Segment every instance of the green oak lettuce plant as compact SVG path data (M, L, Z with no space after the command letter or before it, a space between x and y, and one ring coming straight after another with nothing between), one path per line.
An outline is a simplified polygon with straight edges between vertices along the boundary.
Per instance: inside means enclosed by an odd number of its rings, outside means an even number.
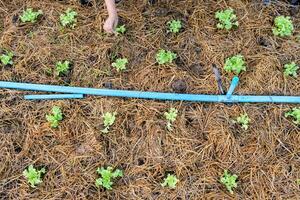
M4 66L8 65L12 65L13 63L13 61L12 60L14 55L13 52L7 52L7 53L0 55L0 58L1 62Z
M168 111L170 112L165 112L164 115L167 121L167 128L170 132L171 131L173 130L172 125L172 123L174 123L176 119L178 114L178 110L174 108L172 108Z
M237 16L234 14L234 10L230 8L230 9L223 10L221 11L217 11L215 14L215 18L218 19L219 23L217 24L217 28L222 29L230 30L230 29L238 27L239 24L237 20Z
M46 115L46 118L52 128L57 128L59 124L59 123L63 118L62 112L60 107L56 106L53 106L52 110L52 114Z
M291 36L294 30L294 27L292 22L290 18L290 17L283 16L279 16L275 18L274 23L275 27L272 30L274 35L277 36L283 37L287 36Z
M177 175L174 175L168 174L166 178L165 178L163 183L161 183L162 188L163 187L167 187L171 189L175 189L176 187L176 185L179 181L176 176Z
M223 175L220 179L220 181L232 195L233 193L233 189L237 187L237 180L238 176L234 174L233 175L229 173L228 174L228 170L224 170L224 174Z
M41 178L42 174L45 174L45 168L43 168L39 170L35 169L32 164L28 168L23 171L23 175L27 180L32 188L35 188L38 184L42 183L42 179Z
M60 22L63 27L69 27L74 28L76 26L77 18L76 20L77 14L78 13L74 11L70 8L69 8L64 12L66 13L61 14L60 17Z
M246 65L244 59L245 58L241 55L237 55L226 59L224 68L225 70L225 71L229 72L233 72L237 75L243 71L246 71Z
M156 55L156 60L160 65L168 63L172 63L173 60L176 59L177 56L178 55L170 51L168 51L161 49L161 51L160 49Z
M122 25L118 26L115 30L117 34L124 34L126 31L127 30L125 25Z
M57 75L59 76L65 74L69 71L70 65L71 64L70 61L61 61L57 62L55 66Z
M285 113L285 117L291 117L295 120L293 122L298 125L300 125L300 108L294 108L290 111Z
M238 118L237 116L236 122L234 119L234 122L240 124L244 130L248 130L249 126L249 122L250 124L251 120L246 113L245 114L241 114Z
M32 8L27 8L27 9L23 11L22 15L20 17L21 22L26 23L26 22L35 23L40 15L44 14L43 13L41 10L35 11L34 12Z
M182 22L179 20L172 20L168 22L167 21L168 28L168 32L175 33L179 33L182 27Z
M126 69L126 65L128 64L128 59L126 58L118 58L120 59L116 59L116 60L113 64L112 62L112 67L117 68L115 69L119 72Z
M297 78L298 74L297 76L297 71L299 68L299 66L294 62L287 64L284 65L284 76L292 76L296 78Z
M116 112L110 113L111 112L107 112L105 113L104 113L102 117L103 119L104 126L105 128L100 132L107 134L109 132L110 126L112 126L114 123L115 122L117 113Z
M113 171L113 168L111 167L107 167L106 169L102 167L100 168L98 168L97 171L98 174L101 175L101 178L96 179L96 181L95 183L96 187L100 187L101 186L108 190L112 190L113 183L113 179L117 178L118 177L123 177L123 171L118 169L117 169Z

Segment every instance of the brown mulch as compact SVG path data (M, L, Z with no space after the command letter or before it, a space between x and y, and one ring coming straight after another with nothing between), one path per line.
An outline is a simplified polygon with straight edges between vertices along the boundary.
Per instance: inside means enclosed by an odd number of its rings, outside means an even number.
M300 191L296 181L300 176L300 145L299 126L294 125L291 120L284 117L284 113L294 106L291 105L253 104L226 105L183 102L164 102L143 100L91 97L81 100L39 101L24 101L21 96L30 92L1 90L0 97L0 199L163 199L182 199L186 200L211 199L299 199ZM240 75L241 82L235 93L245 94L300 95L300 79L283 77L283 65L293 60L300 65L300 42L296 39L300 32L300 14L292 16L295 27L294 37L281 39L272 35L273 18L278 15L290 15L288 6L284 2L264 8L259 0L232 0L226 1L188 0L158 1L153 6L142 0L123 0L118 4L121 20L129 29L125 36L111 36L103 33L102 25L107 15L102 2L94 1L92 6L81 6L77 0L1 0L0 5L0 48L12 50L16 54L13 67L0 67L0 80L90 87L169 92L178 90L174 81L180 80L180 90L187 93L216 94L218 90L211 64L216 64L221 71L224 84L227 88L233 75L223 71L224 60L231 55L243 54L247 62L247 71ZM102 166L112 166L124 170L124 177L116 181L113 190L109 191L95 187L96 169ZM214 15L216 10L234 7L241 24L237 30L228 32L217 30ZM40 167L46 167L46 173L41 184L34 189L30 188L21 173L30 164ZM27 6L43 10L44 16L34 25L21 25L17 18ZM69 6L79 13L76 29L61 29L58 18ZM176 63L166 66L158 66L155 62L155 53L161 48L172 50L180 56ZM232 195L218 182L225 168L238 175L238 187ZM55 104L63 109L64 118L58 129L51 129L45 118ZM74 64L71 73L66 77L58 77L47 72L53 70L56 61L69 60ZM113 54L129 58L128 70L120 74L111 68L111 58ZM117 119L108 135L101 134L103 112L117 112ZM165 24L169 19L180 19L184 21L185 30L176 36L166 33ZM163 115L172 106L180 111L171 134L166 129ZM180 180L175 190L162 188L160 184L168 172L175 173ZM251 119L249 130L245 131L231 121L245 111Z

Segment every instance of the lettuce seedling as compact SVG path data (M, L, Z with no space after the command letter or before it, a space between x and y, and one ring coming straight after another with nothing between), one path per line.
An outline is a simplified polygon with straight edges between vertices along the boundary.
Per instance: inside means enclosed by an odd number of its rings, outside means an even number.
M287 36L291 36L293 32L294 28L293 24L290 18L291 17L279 16L275 18L274 22L275 26L272 30L273 30L273 34L276 36L284 37Z
M118 26L115 30L117 34L124 34L126 32L126 28L125 25L120 25L122 26Z
M176 176L177 175L172 175L168 174L167 177L168 178L165 178L163 183L160 185L164 187L170 187L168 188L175 189L176 187L176 185L179 181Z
M40 15L44 14L43 13L41 10L35 11L37 12L33 11L33 9L32 8L28 8L24 11L23 10L23 14L20 16L21 22L25 23L28 22L35 23Z
M52 128L57 128L59 124L59 120L60 121L63 119L62 112L60 108L61 107L55 106L52 109L52 115L46 115L46 118L47 120L50 124Z
M294 62L287 64L284 65L285 70L284 71L284 75L287 76L292 76L296 78L297 78L297 71L299 68L299 66Z
M168 111L170 112L165 112L164 115L167 121L167 128L170 132L171 131L173 130L172 125L172 124L176 119L178 112L178 110L174 108L172 108Z
M127 58L122 58L124 59L118 58L120 59L115 59L117 60L113 63L112 64L113 67L116 68L116 69L118 72L126 69L126 64L127 66L128 62Z
M110 126L112 126L115 121L117 113L115 112L113 113L107 112L102 116L104 125L105 128L100 132L107 134L109 131Z
M68 71L70 67L70 62L68 61L63 61L65 62L60 61L58 62L57 62L55 66L56 68L56 72L58 76L63 75L61 74L66 74Z
M234 10L232 9L225 9L227 10L218 11L216 12L215 17L215 18L219 20L219 23L217 24L217 28L222 29L230 30L230 29L238 27L239 24L237 20L237 16L234 14Z
M220 181L232 195L233 193L233 189L237 187L237 183L236 183L238 176L234 174L232 176L229 172L228 174L228 170L224 170L224 173L220 180Z
M241 115L238 117L237 117L236 121L233 121L241 125L244 130L247 130L249 128L249 124L251 121L247 114L243 114Z
M300 179L297 179L296 182L297 185L300 186Z
M76 17L77 16L77 12L73 11L72 9L68 8L65 13L60 15L60 21L62 26L65 27L70 26L68 27L74 28L76 25L77 20Z
M35 188L38 184L42 183L41 176L43 174L46 172L45 169L46 168L43 168L40 170L35 169L31 164L28 168L23 171L23 175L27 180L30 184L31 187Z
M224 68L225 70L225 71L229 72L233 72L238 75L241 71L246 71L246 67L244 59L245 58L241 55L237 55L226 59Z
M168 51L161 49L156 55L156 60L158 63L159 64L173 63L172 62L175 58L176 60L177 55L174 53L170 51Z
M168 32L177 33L179 33L182 27L182 24L180 20L172 20L167 23L169 29Z
M285 113L285 117L290 117L294 118L294 121L293 122L298 125L300 124L300 108L294 108L290 111Z
M112 189L112 185L113 185L112 179L114 179L118 177L123 177L123 173L122 170L116 169L114 172L112 167L107 167L107 169L105 169L102 167L100 168L98 168L97 171L98 174L101 175L101 178L96 179L96 180L95 184L97 188L98 187L103 186L105 189L110 190Z
M7 52L6 54L2 54L0 57L1 63L6 66L7 65L12 65L13 63L12 59L14 55L12 52Z

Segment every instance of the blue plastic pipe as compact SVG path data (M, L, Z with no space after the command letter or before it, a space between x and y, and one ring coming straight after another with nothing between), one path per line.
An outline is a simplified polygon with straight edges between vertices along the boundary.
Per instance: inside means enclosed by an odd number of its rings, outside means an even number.
M235 89L238 85L239 81L239 78L236 76L235 76L232 81L229 89L228 90L227 94L226 95L227 98L230 99Z
M63 99L81 99L83 98L83 94L50 94L48 95L24 95L24 99L27 100L46 100Z
M23 90L38 91L52 92L76 94L93 95L101 96L118 97L135 98L146 99L163 100L182 101L205 102L212 102L235 103L296 103L300 103L300 97L298 96L248 96L232 95L230 99L225 95L213 95L191 94L162 93L156 92L145 92L137 91L117 90L105 89L87 88L79 87L59 86L38 84L22 83L12 82L8 82L0 81L0 88L13 89Z

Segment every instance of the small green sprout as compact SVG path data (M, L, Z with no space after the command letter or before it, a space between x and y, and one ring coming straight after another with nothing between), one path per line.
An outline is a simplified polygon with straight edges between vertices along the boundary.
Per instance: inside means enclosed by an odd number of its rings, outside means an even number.
M299 68L299 66L294 62L287 64L284 65L285 70L284 71L284 75L287 76L292 76L296 78L297 78L297 71Z
M31 187L35 188L38 184L42 183L41 176L41 175L46 173L45 168L43 168L40 170L35 169L32 164L28 168L23 171L23 175L27 180L30 184Z
M77 12L73 11L72 9L68 8L65 12L65 13L60 15L60 21L62 26L65 27L70 26L68 27L74 28L76 26L77 18L76 20Z
M228 174L228 170L224 170L224 173L220 180L220 181L224 186L225 184L226 189L232 194L233 194L233 189L237 187L237 183L236 183L238 176L234 174L232 176L229 172Z
M300 124L300 108L294 108L290 111L285 113L285 117L293 117L294 119L294 121L293 122L298 125Z
M160 185L164 187L170 187L168 188L175 189L176 187L176 185L179 181L176 176L177 175L172 175L168 174L167 177L168 178L165 178L163 183Z
M272 30L273 30L273 34L276 36L284 37L287 36L291 36L293 32L294 28L293 24L290 18L291 17L279 16L275 18L274 22L275 26Z
M28 22L35 23L40 15L44 14L43 13L41 10L35 11L37 12L33 11L33 9L32 8L28 8L24 11L23 10L23 14L20 16L21 22L25 23Z
M12 52L8 52L5 54L0 55L0 59L2 64L6 66L7 65L12 65L13 63L12 59L14 55Z
M300 186L300 179L297 179L296 182L297 185Z
M245 130L247 130L249 128L249 124L251 121L247 114L245 114L247 113L243 114L238 117L237 118L235 122L234 120L234 122L239 124L243 126L241 127Z
M101 117L103 118L104 126L105 128L100 132L107 134L109 131L110 125L111 127L114 123L116 118L117 113L115 112L113 113L107 112Z
M156 60L158 63L159 64L173 63L172 62L175 58L176 60L177 55L174 53L170 51L168 51L161 49L156 55Z
M61 74L66 74L68 71L70 67L70 62L68 61L63 61L65 62L60 61L58 62L57 62L55 66L56 68L56 72L58 76L63 75Z
M241 55L237 55L226 59L224 68L225 70L225 71L229 72L233 72L238 75L242 71L246 71L246 67L244 59L245 58Z
M126 28L125 25L120 25L122 26L118 26L115 31L116 31L117 34L124 34L126 32Z
M168 111L170 112L165 112L164 115L167 121L167 128L170 132L171 131L173 130L172 125L172 124L176 119L178 112L178 110L174 108L172 108Z
M46 115L46 118L47 120L50 124L52 128L57 128L59 124L59 120L60 121L63 119L62 112L60 108L61 107L55 106L52 109L52 115Z
M98 187L103 186L105 189L110 190L112 189L112 185L113 185L112 179L114 179L118 177L123 177L123 173L122 170L116 169L114 172L112 167L107 167L107 169L105 169L102 167L100 168L98 168L97 171L98 174L101 175L101 178L96 179L96 180L95 184L97 188Z
M182 24L180 20L172 20L167 23L169 29L168 32L177 33L179 33L182 27Z
M235 28L239 26L239 24L237 20L237 16L234 14L234 10L230 8L231 9L228 9L216 12L215 17L215 18L219 20L219 23L217 24L217 28L222 29L231 30L229 29Z
M117 60L113 63L112 64L113 67L116 68L116 69L118 72L126 69L126 64L127 66L128 62L127 58L122 58L124 59L118 58L120 59L115 59Z

